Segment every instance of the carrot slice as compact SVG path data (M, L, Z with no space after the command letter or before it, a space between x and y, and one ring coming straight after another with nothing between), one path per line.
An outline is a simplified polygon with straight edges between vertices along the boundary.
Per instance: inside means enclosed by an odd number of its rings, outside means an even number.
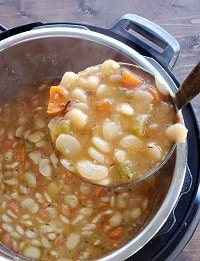
M99 100L97 103L97 108L100 113L107 114L111 109L113 104L112 100L108 99L104 98L106 99Z
M15 149L15 153L18 161L21 162L23 162L24 164L26 156L25 149L25 148L22 144L21 146L17 146Z
M141 80L130 72L130 71L125 70L123 71L122 72L122 78L121 82L123 87L130 89L134 88L141 84L142 84L142 80Z
M113 239L118 240L120 237L121 239L121 237L123 233L123 228L122 227L118 227L110 233L110 238Z
M51 86L50 91L50 97L48 105L47 113L51 116L55 116L61 113L65 112L66 106L68 99L67 91L63 88L59 86Z
M55 247L57 248L64 244L64 236L61 234L59 235L55 238L54 243Z
M13 203L11 203L6 207L10 210L18 217L20 216L20 210L18 206Z
M1 142L1 146L2 150L7 150L11 148L13 143L13 141L9 139L3 139Z

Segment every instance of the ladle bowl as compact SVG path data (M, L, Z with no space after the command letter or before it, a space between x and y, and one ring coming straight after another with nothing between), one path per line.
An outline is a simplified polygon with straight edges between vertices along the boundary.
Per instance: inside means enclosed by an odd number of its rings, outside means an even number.
M159 75L154 75L150 72L148 70L144 69L139 66L127 63L119 63L122 68L134 73L134 74L138 75L142 72L150 82L158 83L154 85L156 85L160 92L171 96L172 103L174 107L175 113L182 109L189 101L199 93L200 89L200 63L197 64L195 68L194 68L180 87L176 93L173 93L168 86L166 82L160 79ZM63 156L63 154L56 152L63 166L74 174L94 184L98 184L111 187L130 185L140 182L144 180L158 172L166 163L169 159L173 153L176 147L176 142L174 142L169 150L161 160L161 161L155 164L153 168L148 171L144 173L139 174L135 174L129 181L121 179L121 182L116 182L112 180L111 182L106 181L106 182L93 179L87 179L78 174L77 171L70 170L68 163ZM56 146L53 146L55 151Z

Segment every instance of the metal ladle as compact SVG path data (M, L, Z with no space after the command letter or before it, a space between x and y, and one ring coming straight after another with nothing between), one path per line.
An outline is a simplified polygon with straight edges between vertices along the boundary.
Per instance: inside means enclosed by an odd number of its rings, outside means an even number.
M183 83L181 85L176 93L172 93L170 94L176 111L180 110L194 98L200 91L200 62L199 62L190 73ZM137 175L134 179L130 180L130 183L120 184L111 184L111 183L104 185L110 187L114 187L128 185L132 185L136 183L140 182L158 172L168 161L172 155L176 147L176 143L175 142L169 152L161 163L160 162L157 166L147 173L142 175L142 176L137 177ZM118 63L124 67L125 68L129 69L130 71L134 69L134 73L136 71L142 70L145 74L152 79L156 76L153 75L148 71L142 68L132 64L122 63ZM85 180L91 183L99 185L99 182L95 182L94 180L90 181L91 180ZM81 176L77 175L78 177L82 178ZM61 162L62 164L62 159Z

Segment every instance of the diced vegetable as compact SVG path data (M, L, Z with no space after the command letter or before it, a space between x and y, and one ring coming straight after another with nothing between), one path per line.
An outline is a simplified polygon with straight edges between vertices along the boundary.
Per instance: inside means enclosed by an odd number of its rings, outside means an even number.
M121 178L126 180L129 179L133 179L133 177L137 174L135 170L134 171L134 166L133 162L129 161L127 161L123 163L117 165L117 168L121 177Z
M141 85L143 81L134 75L129 71L128 70L124 70L123 72L122 70L122 78L121 82L123 87L130 89L134 88L140 85L140 83Z
M50 91L50 97L48 105L47 113L52 116L55 116L61 113L65 112L66 106L68 99L67 91L63 88L59 86L51 86Z
M134 134L140 137L145 135L146 127L148 122L149 116L144 114L137 116L134 121L133 123L132 130L133 134Z
M112 109L113 101L110 99L105 98L97 102L97 108L99 112L103 114L107 114L109 111L110 113L111 107Z
M59 134L64 133L68 133L70 128L70 120L62 120L58 121L56 128Z

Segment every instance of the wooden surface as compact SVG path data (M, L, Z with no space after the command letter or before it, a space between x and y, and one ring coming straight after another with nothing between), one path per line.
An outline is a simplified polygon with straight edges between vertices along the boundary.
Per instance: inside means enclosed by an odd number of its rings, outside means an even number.
M55 1L51 0L0 0L0 23L10 28L20 25L37 21L50 22L76 22L87 23L102 27L109 27L119 18L124 14L131 13L142 16L156 23L165 29L178 40L181 47L181 52L178 60L173 70L173 72L181 83L193 67L200 59L200 1L198 0L147 0L72 0L59 0ZM200 227L199 225L194 235L186 247L178 257L177 261L200 261ZM192 103L194 107L197 119L200 123L200 95L198 95Z

